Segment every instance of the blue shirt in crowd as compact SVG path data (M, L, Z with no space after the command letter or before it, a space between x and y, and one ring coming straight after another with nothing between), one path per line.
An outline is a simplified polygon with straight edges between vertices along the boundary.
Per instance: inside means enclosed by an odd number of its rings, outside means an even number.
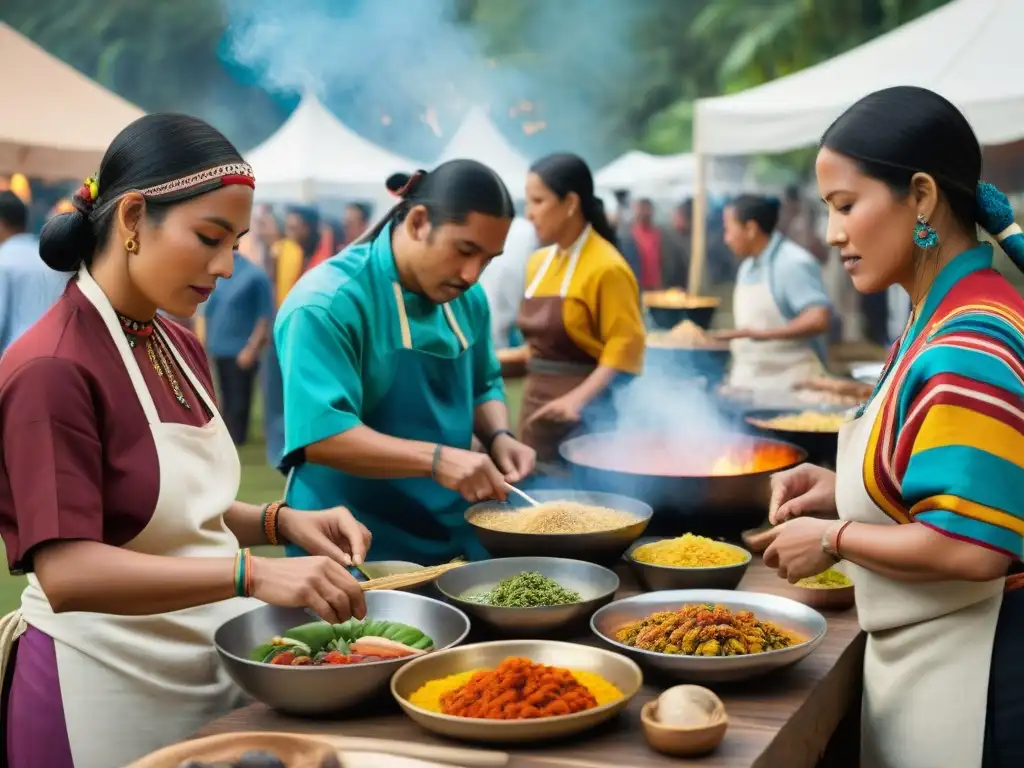
M787 322L794 319L807 309L814 307L832 307L824 286L821 265L811 252L775 231L763 252L752 258L744 259L739 265L736 277L737 284L755 284L767 280L771 293L780 312ZM818 356L824 361L827 355L825 338L823 334L808 340Z
M71 275L50 269L40 258L38 238L28 234L18 234L8 238L0 246L0 354L26 330L44 315L62 294Z
M231 278L219 281L216 288L203 307L206 329L206 346L210 357L234 358L243 350L259 321L264 319L270 322L274 313L272 285L267 275L260 267L236 252L234 260L234 271Z

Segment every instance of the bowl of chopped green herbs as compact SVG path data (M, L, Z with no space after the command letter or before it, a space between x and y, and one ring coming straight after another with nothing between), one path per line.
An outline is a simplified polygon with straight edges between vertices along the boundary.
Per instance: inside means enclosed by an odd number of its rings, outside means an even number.
M611 601L619 587L619 578L612 570L589 562L551 557L513 557L474 562L444 574L436 581L436 587L447 600L496 633L511 637L543 636L584 621L599 608Z

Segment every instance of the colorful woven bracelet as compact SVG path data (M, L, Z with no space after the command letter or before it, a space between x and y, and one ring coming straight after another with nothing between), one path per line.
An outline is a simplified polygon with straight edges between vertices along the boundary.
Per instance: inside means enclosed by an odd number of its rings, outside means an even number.
M250 549L240 549L236 556L235 563L235 593L237 597L248 597L250 590Z
M283 501L275 501L264 506L262 514L262 528L267 541L272 545L277 545L281 543L278 524L278 516L281 509L284 505Z

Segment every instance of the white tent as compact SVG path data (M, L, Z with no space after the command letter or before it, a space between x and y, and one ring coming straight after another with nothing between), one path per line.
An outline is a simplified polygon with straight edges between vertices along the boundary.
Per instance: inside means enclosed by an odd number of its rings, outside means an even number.
M595 186L602 190L627 190L636 195L675 198L693 194L697 171L697 157L690 153L667 155L655 155L633 149L600 169L595 175ZM707 185L719 193L728 193L751 188L746 179L746 161L730 158L711 161Z
M81 73L50 54L0 21L0 70L7 73L0 81L0 104L4 105L0 123L0 175L18 173L49 180L82 179L96 171L111 140L127 125L143 115L143 111L91 80Z
M702 155L730 155L785 151L815 143L831 122L847 107L867 93L893 85L918 85L937 91L963 109L983 144L1001 144L1024 137L1024 80L1020 76L1021 31L1024 27L1024 2L1020 0L956 0L838 57L769 83L732 95L697 101L693 145Z
M514 198L523 198L526 178L529 170L529 162L517 151L511 145L489 118L483 109L475 107L469 111L461 124L439 157L437 164L454 159L462 158L475 160L489 166L502 178Z
M270 137L247 154L246 159L253 167L256 178L256 195L258 200L311 202L321 198L360 198L377 201L386 198L385 180L394 172L411 172L420 167L420 163L384 149L357 134L343 124L313 95L307 94L282 126Z

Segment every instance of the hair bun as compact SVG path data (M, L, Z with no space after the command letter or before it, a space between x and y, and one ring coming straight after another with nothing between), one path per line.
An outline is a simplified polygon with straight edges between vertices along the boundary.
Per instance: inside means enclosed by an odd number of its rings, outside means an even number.
M977 207L977 222L985 231L997 239L1004 251L1019 270L1024 271L1024 234L1019 226L1015 225L1014 211L1007 196L993 184L986 182L979 182L976 193Z
M386 185L389 192L396 197L403 199L408 199L412 195L422 182L426 175L426 171L418 170L412 174L400 173L396 173L387 178Z
M96 249L97 243L91 222L80 210L54 216L45 225L40 235L39 247L40 257L52 269L59 272L76 272L86 257L91 256Z

